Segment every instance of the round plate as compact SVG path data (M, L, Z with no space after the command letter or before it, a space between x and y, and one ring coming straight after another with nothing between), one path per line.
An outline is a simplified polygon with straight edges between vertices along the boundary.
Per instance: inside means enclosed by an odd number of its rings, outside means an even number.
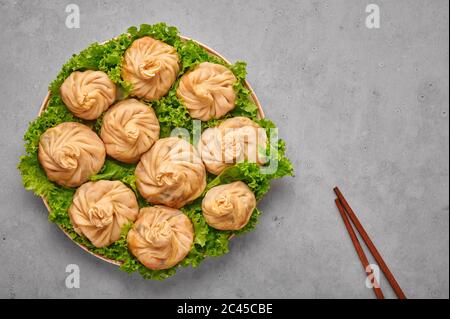
M61 227L58 225L61 230L65 233L67 237L85 251L95 256L100 259L112 264L119 266L122 264L120 261L113 260L100 255L90 251L87 247L73 240L69 234ZM250 97L257 107L258 113L259 118L264 118L265 116L261 105L255 93L249 83L245 80L245 86L250 92ZM229 61L217 52L204 44L190 38L184 36L180 36L180 38L186 41L191 40L195 42L211 54L216 56L220 58L226 62L226 63L231 64ZM41 115L47 107L50 96L50 92L48 92L41 105L39 111L39 115ZM50 208L45 198L41 197L48 211L50 212Z

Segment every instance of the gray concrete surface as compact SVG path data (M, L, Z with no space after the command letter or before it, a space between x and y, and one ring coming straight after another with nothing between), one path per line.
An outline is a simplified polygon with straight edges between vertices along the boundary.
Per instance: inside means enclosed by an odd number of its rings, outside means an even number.
M381 8L381 29L366 29L365 22L367 1L244 1L12 1L0 0L0 63L1 67L0 150L1 175L0 201L0 298L55 297L59 298L104 297L170 298L177 297L373 298L372 292L365 287L363 272L334 204L333 185L340 185L407 295L413 298L449 298L449 59L448 0L374 1ZM178 26L182 33L210 45L232 61L242 59L249 63L249 79L269 116L279 125L298 175L274 183L271 192L260 205L264 213L257 231L233 241L229 255L207 261L198 269L183 269L174 277L164 282L145 281L138 275L129 275L83 252L67 239L57 227L47 221L45 208L40 200L22 188L19 174L15 167L23 151L22 136L30 120L35 117L48 85L68 58L94 41L106 40L126 30L127 26L161 21ZM79 264L81 273L81 288L67 290L65 266L72 263ZM81 29L67 29L65 7L72 2L81 8ZM383 278L382 285L388 297L394 297Z

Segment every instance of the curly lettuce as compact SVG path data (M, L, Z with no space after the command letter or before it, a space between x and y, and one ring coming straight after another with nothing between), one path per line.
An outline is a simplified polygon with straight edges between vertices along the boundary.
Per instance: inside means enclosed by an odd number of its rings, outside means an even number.
M194 41L181 39L176 28L162 23L153 25L142 24L140 28L130 27L126 32L103 44L94 43L68 60L49 87L51 95L46 110L35 120L31 122L24 136L25 154L20 159L18 167L21 174L24 187L45 198L50 208L49 220L57 224L76 242L86 247L92 252L121 263L120 269L130 273L137 272L145 279L163 280L175 274L178 266L187 266L198 267L206 257L221 256L229 251L228 245L230 237L241 235L254 230L261 212L255 208L248 224L240 231L220 231L209 226L202 215L201 204L202 197L181 209L190 218L194 226L195 236L193 247L186 258L177 266L163 270L151 270L142 265L128 250L126 236L132 224L128 224L123 230L119 240L107 247L99 248L94 246L84 237L75 232L69 218L68 212L75 190L63 187L49 181L38 160L38 148L40 136L48 129L61 123L70 121L81 122L90 126L98 133L101 127L102 117L93 122L87 122L77 118L70 113L62 101L59 91L61 85L72 72L90 69L104 71L118 85L123 97L127 97L132 87L121 78L122 55L135 39L145 36L150 36L174 46L179 55L181 67L180 76L200 63L205 62L219 63L229 68L235 75L238 81L234 85L236 96L236 108L220 120L212 120L202 123L201 130L216 125L226 118L237 116L244 116L256 121L268 131L276 126L268 119L258 119L257 107L250 98L250 93L246 86L246 63L240 62L230 65L221 59L210 54ZM215 186L239 180L244 181L252 190L258 200L269 190L271 180L293 174L292 164L285 155L285 144L280 139L275 146L268 143L267 156L278 159L278 166L275 172L263 174L257 164L244 162L228 168L218 176L208 174L207 190ZM186 109L176 96L177 81L166 96L150 104L155 110L161 126L161 137L169 136L173 128L183 128L195 134L192 121ZM149 206L137 190L134 172L136 165L122 163L108 157L101 171L97 174L91 177L91 181L102 180L120 180L133 190L137 196L140 207Z

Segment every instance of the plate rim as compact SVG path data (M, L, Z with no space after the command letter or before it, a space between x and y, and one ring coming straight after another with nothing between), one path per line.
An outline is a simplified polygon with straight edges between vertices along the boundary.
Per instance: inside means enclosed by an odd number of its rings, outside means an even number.
M121 266L123 262L108 258L94 252L93 252L83 245L74 240L71 236L63 227L58 224L56 224L69 239L78 246L85 251L94 256L104 261L117 266ZM249 82L245 79L244 85L248 89L250 93L250 97L257 107L258 111L258 118L265 118L265 115L263 109L259 100ZM180 38L185 41L191 40L206 50L211 54L216 56L220 58L227 63L231 64L229 60L213 49L203 43L186 36L180 35ZM52 92L48 91L39 109L38 116L42 115L47 107L50 97L51 93ZM47 201L44 196L40 196L49 214L50 214L51 210ZM103 44L109 41L107 41L100 43Z

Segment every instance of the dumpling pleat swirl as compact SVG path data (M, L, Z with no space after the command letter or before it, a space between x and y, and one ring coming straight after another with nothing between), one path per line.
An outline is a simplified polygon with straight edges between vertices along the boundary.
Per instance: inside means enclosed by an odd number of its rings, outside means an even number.
M213 118L217 119L223 116L235 107L235 94L233 86L236 81L236 77L229 69L222 65L207 62L203 62L197 66L194 70L188 72L182 76L177 91L177 96L181 99L188 110L192 118L199 119L203 121L207 121Z
M132 85L132 95L149 100L156 100L167 94L170 88L175 81L179 70L179 58L175 48L161 41L148 37L144 37L134 41L130 47L126 51L124 55L122 67L122 78Z
M129 231L127 236L128 246L133 255L146 267L155 270L171 268L184 259L189 252L193 243L194 237L194 231L192 223L189 218L180 211L172 208L157 205L152 207L146 207L141 209L139 216L132 229Z
M100 138L88 127L82 124L73 122L65 122L47 130L40 138L38 155L39 161L45 172L49 180L55 182L60 185L70 187L76 187L87 181L91 175L98 173L104 164L106 153L104 145Z
M149 202L153 204L162 204L170 207L179 208L199 197L206 186L206 173L205 168L197 152L189 142L177 137L171 137L158 140L149 151L143 154L135 170L137 188L143 197Z
M100 136L105 144L107 154L112 157L120 161L127 163L136 163L142 154L149 150L150 148L159 137L160 128L158 120L153 109L145 104L135 99L129 99L119 102L108 110L103 118Z
M239 181L228 184L220 185L212 188L207 192L202 202L202 211L207 223L212 227L221 230L238 230L243 228L248 222L252 213L256 207L256 199L254 194L246 184L240 181Z
M89 120L97 119L115 100L116 96L116 86L108 77L106 73L99 71L88 70L83 72L77 71L71 73L61 86L60 89L61 97L64 103L71 112L76 116L82 119Z
M69 216L75 231L80 235L87 237L95 247L105 247L116 241L120 238L122 227L126 224L134 221L137 217L139 210L138 204L134 192L119 181L113 181L102 180L95 182L89 182L78 188L74 196L72 204L69 209Z
M265 152L267 141L267 136L265 130L256 123L245 117L234 117L224 121L216 127L206 129L202 134L198 147L202 159L208 171L213 174L218 175L226 168L240 162L247 161L262 165L265 161Z

